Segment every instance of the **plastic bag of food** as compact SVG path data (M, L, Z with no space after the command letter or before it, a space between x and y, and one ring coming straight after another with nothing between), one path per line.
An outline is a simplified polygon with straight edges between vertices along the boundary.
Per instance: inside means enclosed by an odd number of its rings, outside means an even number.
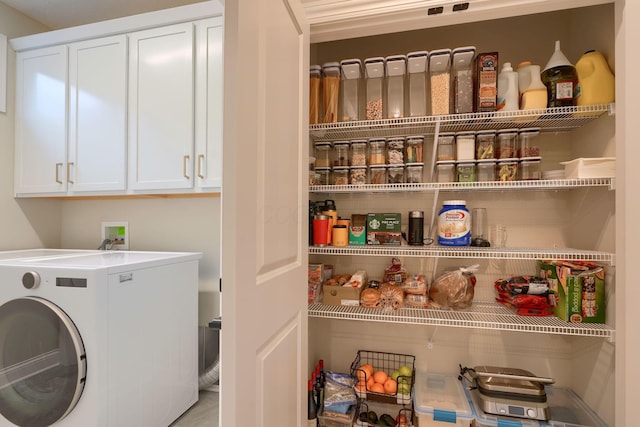
M393 257L392 260L392 264L385 270L383 278L383 282L401 284L405 281L408 276L406 270L402 267L400 259Z
M355 379L348 374L344 373L339 373L328 371L326 374L325 390L324 395L324 409L331 411L345 413L351 405L357 404L357 398L353 388L356 382Z
M426 294L422 295L414 294L405 294L405 307L416 308L429 308L429 299Z
M421 295L426 295L427 287L427 282L423 275L412 275L405 280L402 285L403 290L408 294Z
M380 303L381 295L380 291L378 289L370 288L366 288L361 292L360 301L360 306L365 307L371 308L375 308L379 307Z
M434 280L429 289L429 296L431 300L431 305L436 308L451 309L463 309L467 308L471 305L474 294L474 288L476 281L474 273L477 272L479 265L474 265L466 268L462 267L456 270L445 272Z
M380 302L379 306L386 311L391 311L403 307L404 303L404 292L402 288L398 285L394 283L383 283L380 287L379 291L381 295Z

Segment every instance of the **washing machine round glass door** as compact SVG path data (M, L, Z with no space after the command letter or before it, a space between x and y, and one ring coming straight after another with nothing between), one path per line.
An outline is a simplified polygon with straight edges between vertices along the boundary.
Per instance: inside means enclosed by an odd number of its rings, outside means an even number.
M44 299L32 297L25 297L7 302L0 307L0 412L2 416L16 425L26 427L43 427L48 426L63 418L74 408L80 397L84 386L86 371L86 363L84 347L79 332L69 317L58 306Z

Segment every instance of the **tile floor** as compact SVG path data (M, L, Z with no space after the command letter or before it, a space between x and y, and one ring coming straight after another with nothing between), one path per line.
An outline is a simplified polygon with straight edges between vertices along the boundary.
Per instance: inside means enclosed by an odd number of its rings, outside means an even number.
M169 427L218 427L219 413L219 393L214 391L200 390L198 402L173 423Z

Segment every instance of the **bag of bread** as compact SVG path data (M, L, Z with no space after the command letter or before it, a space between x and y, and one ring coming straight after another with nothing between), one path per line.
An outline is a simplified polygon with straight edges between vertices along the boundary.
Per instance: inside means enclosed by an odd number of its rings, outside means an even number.
M429 308L429 297L425 294L420 295L418 294L405 294L405 307L414 308Z
M404 303L404 292L402 288L398 285L394 283L383 283L379 289L381 295L380 302L379 306L386 311L391 311L403 307Z
M381 298L381 294L379 290L374 288L366 288L361 292L360 299L360 306L370 308L375 308L379 307Z
M394 257L392 260L392 264L384 270L383 282L402 284L406 279L408 275L406 271L402 266L399 258Z
M427 281L423 275L412 275L405 280L402 285L403 290L408 294L421 295L426 295L427 289Z
M429 288L429 296L431 300L431 306L444 309L464 309L471 306L474 293L474 288L476 281L474 273L477 272L479 265L474 265L466 268L462 267L456 270L445 272L435 279Z

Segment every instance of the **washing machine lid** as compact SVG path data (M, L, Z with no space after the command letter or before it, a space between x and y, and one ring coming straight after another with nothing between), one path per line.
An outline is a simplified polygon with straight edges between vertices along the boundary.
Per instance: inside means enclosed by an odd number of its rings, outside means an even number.
M0 308L0 415L14 424L23 427L47 427L67 416L73 409L79 400L83 391L86 377L86 355L80 334L70 318L58 306L42 298L26 297L5 302Z

